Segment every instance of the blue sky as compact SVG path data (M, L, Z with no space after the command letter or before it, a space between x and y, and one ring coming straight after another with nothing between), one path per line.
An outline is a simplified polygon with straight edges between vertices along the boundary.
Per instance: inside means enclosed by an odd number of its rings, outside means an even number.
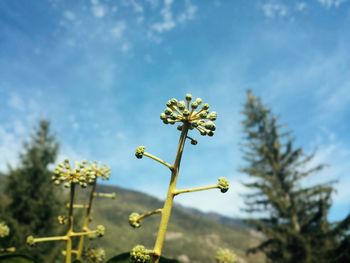
M6 170L6 163L15 164L21 144L41 117L51 119L53 130L61 144L60 158L98 160L111 166L113 172L111 183L146 192L162 198L165 193L169 178L167 170L150 160L134 158L135 146L145 145L148 151L170 162L173 160L179 134L175 127L163 125L159 118L167 100L173 97L181 98L188 92L200 97L219 113L216 136L210 138L192 134L200 141L196 147L187 144L178 187L198 186L215 183L218 177L225 176L230 179L232 186L229 192L223 196L218 190L180 196L177 201L182 204L232 216L245 216L239 209L243 207L241 194L248 191L240 184L248 178L237 170L243 165L238 145L243 137L240 112L245 101L245 92L249 88L280 116L280 121L294 131L297 145L304 147L306 152L318 151L314 163L328 163L330 168L304 183L313 183L335 179L339 180L331 214L331 220L340 219L350 211L350 178L348 174L350 167L350 126L348 117L350 113L350 1L338 0L284 1L280 0L234 1L157 0L83 1L53 0L47 1L1 0L0 8L0 170Z

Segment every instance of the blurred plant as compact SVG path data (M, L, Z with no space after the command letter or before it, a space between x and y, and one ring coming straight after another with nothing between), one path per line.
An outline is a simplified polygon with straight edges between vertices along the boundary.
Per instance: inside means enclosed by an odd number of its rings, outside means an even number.
M227 249L219 248L216 253L216 257L215 258L217 263L236 263L238 262L237 257L231 250Z
M62 223L67 223L67 233L62 236L45 237L35 238L32 236L27 236L27 244L31 246L41 242L60 241L66 241L66 249L64 253L66 259L66 263L71 263L72 259L72 253L77 254L77 250L72 250L72 242L74 237L89 236L90 238L101 237L104 235L105 230L102 225L97 226L96 230L87 229L81 232L76 232L73 230L74 218L74 212L73 214L76 185L80 185L82 188L86 188L87 186L95 183L98 173L103 173L106 171L106 167L98 167L95 163L92 164L86 161L76 163L74 169L70 164L67 159L56 167L52 179L57 186L63 184L65 187L70 189L70 198L67 219L60 217Z
M116 194L114 193L102 193L96 192L97 182L99 178L103 180L109 180L110 174L110 168L106 166L98 166L97 163L92 163L91 167L95 174L96 178L92 184L91 187L88 204L84 205L74 204L73 207L76 208L85 208L85 215L83 221L82 231L85 231L90 232L89 225L92 221L92 219L91 215L93 202L95 197L98 197L115 199ZM82 235L79 240L76 259L80 260L83 252L85 237L86 236ZM97 261L95 262L99 262L101 261ZM100 250L97 251L101 251L101 248Z
M209 103L202 103L202 99L198 98L192 102L192 94L186 94L186 101L179 101L175 99L171 99L166 103L167 107L160 116L161 120L166 124L172 124L179 123L177 129L181 132L174 164L170 164L155 156L147 152L144 146L140 146L136 148L135 156L140 159L145 156L156 161L170 169L171 173L171 177L167 195L163 208L157 209L145 214L132 213L129 217L129 222L131 226L136 228L141 226L141 222L144 218L156 214L161 214L161 220L154 248L153 250L149 250L140 245L136 246L131 253L131 260L134 262L150 262L153 257L153 262L158 263L160 259L173 204L174 197L180 194L193 192L217 188L223 193L227 191L229 187L228 181L224 178L219 178L218 183L209 186L178 190L176 184L179 174L181 160L186 140L189 139L192 145L196 145L198 141L188 136L188 131L196 129L203 136L213 136L216 128L214 122L217 117L217 112L209 112ZM203 107L197 110L201 103Z
M105 261L106 257L106 255L104 249L100 248L91 248L89 249L88 249L84 256L84 258L88 261L86 262L97 263L101 263Z
M0 222L0 238L4 238L8 236L10 234L10 230L6 223L4 222ZM11 253L16 251L16 248L14 247L9 247L7 248L0 248L0 253Z

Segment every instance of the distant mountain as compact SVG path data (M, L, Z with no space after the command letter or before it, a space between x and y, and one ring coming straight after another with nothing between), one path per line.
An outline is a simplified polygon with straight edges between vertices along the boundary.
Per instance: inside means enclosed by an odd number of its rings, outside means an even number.
M227 217L214 213L205 213L192 208L188 208L175 204L172 214L163 253L166 257L176 259L183 263L215 263L215 253L218 248L227 248L235 251L242 261L239 262L254 263L264 262L262 254L247 257L244 252L248 247L256 245L262 238L258 235L254 234L254 232L240 220ZM135 229L129 226L128 217L131 212L136 212L141 213L153 210L162 207L163 202L156 198L147 194L115 186L105 185L98 185L98 192L114 192L118 195L114 200L103 198L96 198L94 202L92 215L93 219L91 229L98 224L103 224L106 228L106 232L104 237L93 241L89 244L104 248L107 254L107 258L129 251L137 244L141 244L150 249L154 248L153 247L158 228L159 220L159 215L152 216L144 220L141 228ZM78 201L86 201L86 195L88 191L78 191ZM0 193L2 190L5 176L0 176ZM80 215L82 211L77 211Z
M188 262L199 263L211 263L215 262L215 251L220 247L232 249L241 257L241 261L255 263L263 262L263 256L259 255L246 257L245 251L249 246L256 245L259 241L259 236L254 235L251 230L240 220L222 216L214 213L204 213L198 210L177 205L175 205L172 214L168 231L167 238L164 248L164 255L170 258L174 258L184 263ZM114 200L106 199L99 199L95 201L93 213L94 217L94 222L105 225L107 230L105 236L99 241L100 245L104 247L109 257L122 252L129 251L134 245L141 244L149 248L153 248L156 234L158 229L159 219L158 215L153 216L144 220L141 228L134 229L128 225L128 217L131 212L136 212L140 213L153 210L162 206L162 201L149 195L139 192L129 190L119 187L102 185L97 189L102 192L116 192L118 197Z

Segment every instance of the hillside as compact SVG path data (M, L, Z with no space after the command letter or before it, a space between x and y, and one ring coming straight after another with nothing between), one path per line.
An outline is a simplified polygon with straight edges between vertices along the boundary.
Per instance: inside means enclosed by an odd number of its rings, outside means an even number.
M192 208L187 208L176 204L173 210L166 242L164 248L164 255L170 258L178 259L182 263L190 262L197 263L213 263L216 249L220 247L227 248L235 251L243 261L240 262L253 263L258 263L263 262L263 256L259 255L246 257L244 252L247 247L257 244L259 237L240 220L229 218L213 213L204 213ZM135 229L129 226L128 221L128 217L131 212L143 213L163 206L161 200L143 193L114 186L101 185L97 187L99 192L115 192L118 196L114 200L103 198L96 198L94 202L92 217L93 216L92 228L98 224L103 224L106 228L106 233L103 238L95 240L91 244L103 247L107 254L107 258L128 251L134 246L138 244L142 244L148 248L153 248L159 222L159 216L155 215L144 220L141 228ZM78 200L87 200L86 195L87 191L78 191ZM3 192L3 187L6 177L0 175L0 192Z
M262 261L261 255L247 258L244 251L248 246L256 244L258 240L257 237L252 235L250 229L245 226L241 221L221 216L213 213L207 214L202 212L177 205L174 207L164 251L164 255L170 258L176 258L183 262L197 262L205 263L214 262L214 258L215 252L218 247L223 247L235 250L238 255L247 262L252 262L257 263ZM135 244L142 244L149 248L153 247L159 221L159 216L154 216L146 219L141 228L135 229L131 228L128 223L128 217L131 212L146 212L161 207L162 202L154 197L139 192L127 190L119 187L111 186L99 186L100 192L117 192L117 197L115 200L105 199L96 200L93 212L94 222L105 225L107 230L105 237L98 241L101 246L105 247L108 256L114 255L125 251L129 251Z

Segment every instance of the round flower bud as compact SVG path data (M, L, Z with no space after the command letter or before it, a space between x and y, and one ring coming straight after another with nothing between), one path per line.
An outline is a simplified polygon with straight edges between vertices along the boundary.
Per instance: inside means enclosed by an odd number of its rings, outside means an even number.
M100 248L91 249L91 248L87 251L86 256L88 257L91 262L97 263L101 263L105 262L106 257L106 253L105 253L104 249Z
M228 249L219 249L216 254L216 262L219 263L238 263L238 260L236 255Z
M66 223L67 219L65 216L59 216L57 217L58 223L62 225Z
M190 113L186 108L183 112L183 116L186 117L187 117L191 114Z
M169 115L173 112L172 109L168 108L167 107L164 111L165 114L168 115Z
M177 107L182 111L186 108L185 102L184 101L180 101L177 103Z
M178 125L177 128L179 131L182 131L183 125Z
M202 99L200 98L198 98L194 101L198 104L196 105L200 105L202 103Z
M136 149L135 156L139 159L141 159L143 156L145 151L145 147L143 146L138 146Z
M217 113L215 112L210 112L208 116L207 117L209 120L214 121L217 119Z
M101 237L104 236L105 232L105 227L102 225L98 225L96 229L96 235L97 237Z
M10 231L9 227L3 222L1 222L0 225L0 237L3 238L9 235Z
M172 104L171 100L168 100L168 102L166 104L167 107L171 107L172 105Z
M192 97L192 95L188 93L188 95L187 93L185 97L187 101L191 101Z
M191 126L195 128L196 127L198 127L198 122L195 121L191 123Z
M191 107L192 109L196 109L198 107L198 103L196 101L191 103Z
M192 145L197 145L198 142L196 141L198 140L192 139L191 142Z
M227 192L229 188L229 182L226 178L222 177L218 178L218 187L221 191L223 193Z
M135 227L133 228L137 228L141 227L141 222L139 220L140 214L134 212L130 214L128 220L129 218L129 222L130 226Z
M27 245L32 246L36 245L35 244L35 240L33 236L28 236L26 240Z
M141 245L136 245L132 250L130 254L130 258L131 262L138 263L150 263L151 261L150 251L143 246Z
M212 121L209 121L205 123L204 126L206 129L211 130L212 130L215 125L214 124Z
M160 119L163 120L164 120L168 117L167 116L165 113L161 113L160 115Z
M209 104L208 103L204 103L202 107L204 111L205 110L208 110L209 108Z
M205 111L204 111L199 114L200 118L204 118L203 119L207 117L208 113Z
M173 106L176 106L178 101L176 100L178 99L172 98L170 101Z
M208 134L208 136L212 137L214 134L214 132L213 131L209 131Z
M71 183L69 182L65 182L64 185L65 188L69 188L71 185Z
M204 130L200 130L200 134L203 136L207 135L207 132Z
M177 118L177 114L176 114L173 112L170 116L171 121L172 120L176 120Z

